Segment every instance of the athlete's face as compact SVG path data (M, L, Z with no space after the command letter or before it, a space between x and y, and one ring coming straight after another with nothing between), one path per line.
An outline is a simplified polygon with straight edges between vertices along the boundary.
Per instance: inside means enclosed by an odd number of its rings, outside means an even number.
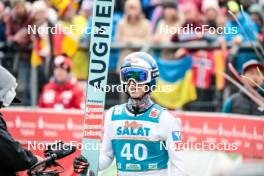
M143 97L145 93L144 88L145 85L143 84L137 84L133 81L131 80L128 84L128 92L131 98L135 99Z

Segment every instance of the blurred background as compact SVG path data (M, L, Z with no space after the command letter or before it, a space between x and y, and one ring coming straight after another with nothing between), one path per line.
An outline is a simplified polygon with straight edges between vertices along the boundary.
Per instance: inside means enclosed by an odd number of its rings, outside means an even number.
M212 175L221 170L239 165L238 169L257 171L263 175L263 163L240 165L244 159L259 159L264 157L264 123L263 118L264 114L263 103L264 90L263 77L264 68L263 63L264 54L263 50L264 38L264 0L240 0L236 1L220 0L115 0L115 8L112 26L112 42L111 46L108 79L108 85L119 85L119 66L124 56L135 51L143 51L151 53L157 61L160 72L158 87L170 86L171 90L164 92L155 91L152 95L153 100L159 104L173 111L179 112L183 121L184 133L187 139L194 133L199 141L210 136L208 129L211 123L213 129L220 130L218 137L222 135L222 128L228 128L233 135L227 140L239 142L242 149L238 153L228 155L221 153L185 153L188 161L192 160L189 165L194 175ZM78 121L74 110L80 110L84 108L89 62L89 48L92 19L93 0L0 0L0 63L17 77L18 86L17 90L21 108L6 110L7 122L11 127L11 132L22 141L31 140L41 140L34 132L31 139L27 131L20 131L16 129L27 129L27 120L42 126L49 123L60 123L65 124L65 129L73 131L74 138L81 140L82 112L78 111ZM115 89L107 93L106 102L106 109L126 101L127 97ZM47 124L47 133L41 141L64 138L67 133L61 136L59 129L49 129ZM238 87L226 80L222 72L239 82L242 87ZM65 109L71 110L63 120L54 121L58 112L62 117ZM199 138L200 133L192 127L196 127L203 131L203 138ZM243 88L250 92L251 96L244 96ZM242 130L244 135L236 135L236 130ZM53 138L48 135L57 130L57 134ZM33 107L41 108L36 112L30 111ZM229 171L227 175L233 175L238 171ZM107 173L116 173L112 167ZM232 63L233 67L229 67L227 63ZM49 113L55 113L52 119ZM198 121L194 120L193 116L197 116ZM61 34L60 30L67 31ZM244 119L253 119L250 122ZM69 135L65 140L70 140Z
M250 45L250 41L262 46L263 42L263 1L251 0L230 1L222 0L195 0L189 1L173 0L150 0L132 1L116 0L112 33L112 42L108 81L110 85L119 84L119 66L124 56L131 52L142 50L152 53L158 62L160 68L161 80L158 86L170 84L173 90L166 93L154 93L153 98L160 104L170 109L176 109L192 111L222 111L225 100L239 90L227 82L219 72L228 72L227 63L231 62L239 73L243 74L243 64L250 59L261 61L262 53L254 53L254 48ZM20 0L4 1L0 1L0 63L14 74L18 81L18 94L22 101L22 106L36 106L54 108L82 108L80 104L84 102L83 94L79 88L84 90L88 73L89 54L88 54L91 25L92 6L93 0L67 0L63 1L55 0L32 1ZM60 73L55 75L54 58L61 54L66 54L71 61L68 71L71 79L76 79L76 85L71 85L75 97L80 97L77 102L66 105L61 102L66 101L53 98L53 102L45 102L45 98L52 100L51 86L56 86ZM124 96L115 90L107 94L106 104L107 108L126 100ZM41 33L41 29L48 29L54 27L68 31L67 35L48 30ZM227 11L231 10L241 23L242 28ZM240 5L245 10L241 13ZM55 88L55 92L62 91ZM192 31L197 26L198 30ZM180 32L180 28L185 29Z

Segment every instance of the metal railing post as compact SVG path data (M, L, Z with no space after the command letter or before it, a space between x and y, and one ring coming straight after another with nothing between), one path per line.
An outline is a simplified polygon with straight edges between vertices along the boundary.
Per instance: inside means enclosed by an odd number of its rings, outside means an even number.
M37 67L32 67L31 65L31 81L30 79L31 87L30 85L31 89L31 106L35 106L37 105L38 93L38 76Z

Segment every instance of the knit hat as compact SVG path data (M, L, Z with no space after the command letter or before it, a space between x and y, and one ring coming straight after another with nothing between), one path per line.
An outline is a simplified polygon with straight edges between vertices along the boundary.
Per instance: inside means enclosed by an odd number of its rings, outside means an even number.
M49 9L48 8L46 4L43 0L37 0L39 1L35 1L32 5L32 13L33 15L37 13L38 12L45 12Z
M263 10L261 6L257 4L252 4L249 9L249 11L251 14L254 13L258 15L259 15L259 16L263 22L264 20L264 14Z
M252 59L247 61L243 64L243 73L245 73L247 69L249 69L251 67L257 67L261 70L264 70L264 64L261 63L257 60Z
M61 55L57 56L54 60L54 65L55 67L59 67L64 69L68 71L69 72L70 72L72 64L71 59L64 55Z
M202 7L202 11L204 12L209 9L211 8L216 10L217 12L219 9L219 5L217 0L203 0Z

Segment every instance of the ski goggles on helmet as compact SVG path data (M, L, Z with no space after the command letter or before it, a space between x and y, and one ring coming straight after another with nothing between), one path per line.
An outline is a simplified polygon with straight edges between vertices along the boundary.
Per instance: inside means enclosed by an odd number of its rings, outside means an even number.
M124 67L126 68L122 68L121 71L120 78L121 82L126 84L130 81L132 80L139 84L143 84L148 83L151 81L151 70L146 69L137 67Z

